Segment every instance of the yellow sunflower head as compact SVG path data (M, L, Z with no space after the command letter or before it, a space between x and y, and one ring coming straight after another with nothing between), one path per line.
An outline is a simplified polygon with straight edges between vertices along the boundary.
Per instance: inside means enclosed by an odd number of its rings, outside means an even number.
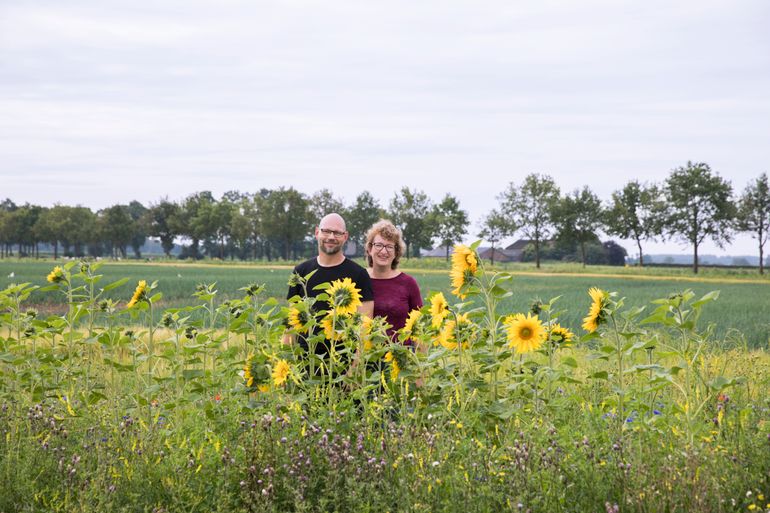
M273 368L271 375L275 386L280 386L285 383L290 373L290 367L289 363L285 360L282 359L277 362Z
M448 304L442 292L440 292L431 297L430 314L431 312L431 323L432 327L438 329L449 313Z
M416 334L416 330L419 326L418 322L422 317L422 313L418 310L412 310L408 315L404 326L401 331L404 339L410 338Z
M355 313L358 307L362 304L360 290L356 287L351 278L345 278L341 280L334 280L326 291L329 297L329 301L331 308L335 310L338 315L349 315Z
M391 366L390 373L391 381L396 381L398 377L400 372L400 368L397 360L395 359L391 362Z
M455 334L454 334L456 322L453 320L447 320L444 324L440 331L436 342L442 346L450 351L456 349L458 345L455 339Z
M566 328L561 326L557 323L558 324L553 324L550 328L548 338L554 345L559 346L566 346L571 344L574 334L570 330Z
M452 257L452 265L450 273L453 289L452 293L464 300L467 295L460 291L471 282L472 278L476 275L478 268L478 260L474 250L464 245L456 245Z
M513 348L519 353L527 353L539 349L546 337L547 333L539 318L528 313L529 314L525 315L520 313L513 316L509 316L504 322L506 329L509 346Z
M131 308L139 302L147 300L147 284L145 280L139 280L137 286L131 299L127 305L127 308Z
M246 383L246 386L250 388L254 385L254 377L252 372L252 368L253 354L250 354L247 359L244 366L243 370L244 372L243 377Z
M390 364L390 373L391 381L396 381L401 369L399 365L398 360L396 356L393 352L389 351L384 355L384 361Z
M438 337L436 342L447 349L452 350L458 349L460 343L462 343L462 348L467 350L471 337L472 339L474 325L470 320L466 314L459 314L455 319L446 321L439 333Z
M47 275L47 281L50 283L59 283L65 281L65 277L63 269L59 266L55 266L53 270Z
M372 333L372 329L373 319L367 316L362 316L360 335L363 344L363 348L366 352L373 348Z
M598 288L594 287L589 289L588 293L592 300L588 315L583 320L582 328L588 332L592 333L597 330L600 325L606 322L606 314L605 309L607 305L609 295L608 293Z
M293 305L290 309L288 317L288 324L295 332L300 334L308 332L309 326L310 316L306 310L302 310Z
M334 324L335 318L330 311L326 316L323 317L319 324L323 330L325 338L330 341L334 341L342 339L346 327L343 317L336 317L336 325Z

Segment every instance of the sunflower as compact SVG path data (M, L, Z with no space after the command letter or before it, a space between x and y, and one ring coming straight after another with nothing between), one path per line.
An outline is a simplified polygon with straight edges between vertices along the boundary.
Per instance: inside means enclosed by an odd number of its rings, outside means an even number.
M333 324L335 320L331 312L329 312L319 323L323 330L325 338L328 340L340 340L343 335L342 331L345 329L343 317L336 317L336 325Z
M470 328L473 326L466 314L461 314L456 317L456 320L450 320L445 323L440 332L436 342L449 350L454 350L458 348L458 341L462 343L462 348L466 350L469 346L469 341L471 334Z
M248 356L243 369L243 377L246 382L246 386L250 388L254 385L254 377L252 373L252 366L253 354Z
M590 333L596 331L599 325L603 324L606 320L604 310L607 305L608 295L605 291L595 287L589 289L588 293L592 300L588 315L583 320L582 328Z
M58 283L65 280L64 273L63 269L59 266L55 266L53 270L49 273L47 277L47 281L51 283Z
M373 348L372 335L372 325L373 319L367 316L363 316L361 324L361 331L360 335L363 343L363 348L366 352Z
M456 322L453 320L448 320L444 325L440 331L437 339L436 343L451 351L458 347L455 337L455 330Z
M432 297L430 309L432 328L439 328L444 320L449 314L448 305L443 293L439 292Z
M419 327L418 322L422 317L422 313L417 309L410 311L405 322L404 326L401 331L403 335L403 339L408 339L412 337L415 333L415 328Z
M390 363L390 371L391 381L396 381L400 372L400 368L397 360L391 351L389 351L384 355L384 360L386 363Z
M290 366L286 360L280 359L272 370L272 376L273 382L275 386L279 386L285 383L290 373Z
M147 299L146 295L147 291L147 284L145 280L140 280L137 286L131 299L127 305L127 308L132 308L135 304L139 302Z
M570 330L561 326L558 323L551 326L549 332L548 338L557 346L562 345L567 345L571 343L574 335Z
M355 313L358 307L362 304L360 290L356 288L350 277L342 280L334 280L326 291L329 297L329 301L332 308L336 311L337 315L346 315Z
M291 307L288 316L288 324L295 332L300 334L308 332L309 326L308 326L310 318L307 312L296 307Z
M452 286L456 287L452 291L452 293L464 300L467 295L460 292L463 287L469 284L471 280L476 274L478 262L475 252L470 248L464 245L456 245L452 257L452 267L450 272L450 276L452 280Z
M513 316L509 316L504 322L506 326L508 339L510 347L515 348L517 352L522 354L539 349L546 337L547 333L539 318L528 313L529 314L525 315L520 313Z

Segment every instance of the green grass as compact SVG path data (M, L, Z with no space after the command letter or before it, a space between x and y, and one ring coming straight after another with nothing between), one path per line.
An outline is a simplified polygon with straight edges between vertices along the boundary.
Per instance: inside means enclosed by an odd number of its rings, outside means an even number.
M684 269L593 267L584 268L571 264L547 264L538 272L531 263L508 266L515 275L513 282L513 295L500 308L501 313L526 311L534 298L546 301L560 295L559 308L567 311L562 318L564 324L578 332L589 303L587 288L594 286L616 292L625 299L628 306L650 306L650 301L690 287L699 296L716 289L720 291L719 301L705 310L701 321L703 326L714 322L716 339L756 347L767 347L770 339L770 321L765 314L770 308L770 281L755 274L731 274L730 270L710 269L695 277ZM216 282L219 300L243 296L237 289L251 283L265 283L267 296L285 298L291 263L280 266L174 262L162 263L107 263L100 270L105 284L127 276L130 282L111 292L109 298L128 300L138 279L158 280L158 290L164 294L160 308L179 307L194 303L193 293L197 284ZM28 282L42 286L54 262L0 260L0 290L12 283ZM422 261L412 260L405 263L407 271L417 279L424 297L441 290L449 298L449 279L445 269L418 268ZM28 303L45 312L60 312L63 298L52 293L35 292Z

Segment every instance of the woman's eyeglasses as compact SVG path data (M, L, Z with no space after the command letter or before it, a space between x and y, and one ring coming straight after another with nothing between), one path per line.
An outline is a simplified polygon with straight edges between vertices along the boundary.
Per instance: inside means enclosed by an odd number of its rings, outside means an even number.
M374 250L378 252L383 250L387 250L387 252L393 252L395 249L395 245L391 244L385 244L377 242L378 243L373 243L369 245L374 249Z

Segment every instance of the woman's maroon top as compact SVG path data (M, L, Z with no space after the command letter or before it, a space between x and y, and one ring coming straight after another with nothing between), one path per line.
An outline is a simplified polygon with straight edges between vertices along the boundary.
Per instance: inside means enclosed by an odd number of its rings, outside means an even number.
M381 316L386 318L388 323L393 326L387 332L393 340L397 340L397 331L404 327L409 312L423 306L419 286L414 278L402 272L402 273L390 279L371 279L374 296L374 316Z

